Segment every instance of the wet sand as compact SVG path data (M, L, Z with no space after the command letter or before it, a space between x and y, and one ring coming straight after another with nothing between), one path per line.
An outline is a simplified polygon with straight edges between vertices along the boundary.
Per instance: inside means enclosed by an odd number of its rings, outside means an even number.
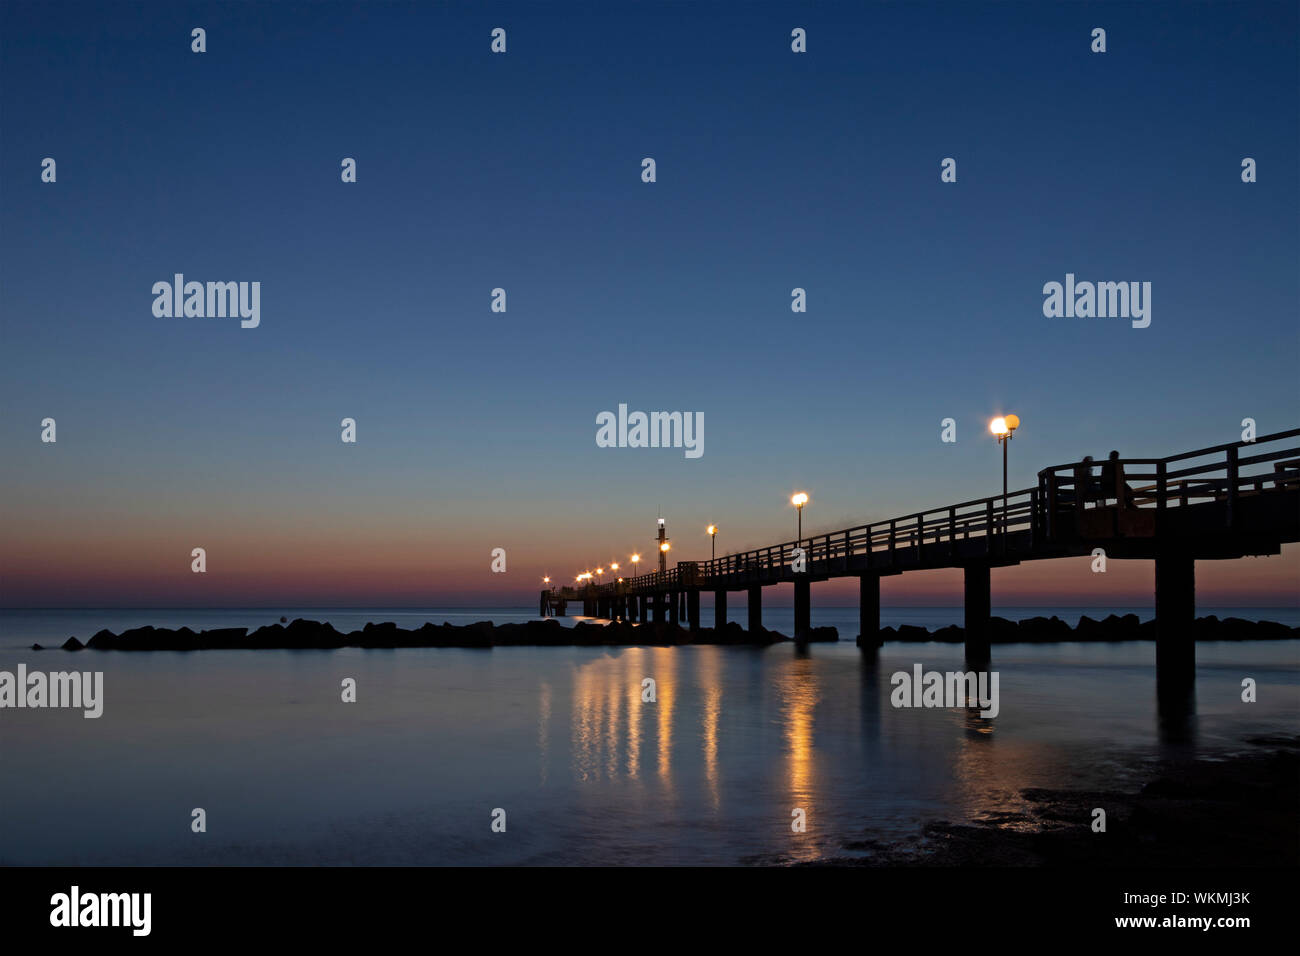
M1245 867L1294 867L1300 863L1300 737L1269 737L1244 740L1250 751L1222 760L1199 759L1165 764L1138 792L1028 788L1020 793L1029 806L1024 812L982 817L965 823L933 822L906 842L884 843L866 837L845 842L846 855L802 865L898 867L1159 867L1182 868ZM1096 806L1106 810L1106 833L1092 832L1091 821ZM783 863L779 858L750 862Z

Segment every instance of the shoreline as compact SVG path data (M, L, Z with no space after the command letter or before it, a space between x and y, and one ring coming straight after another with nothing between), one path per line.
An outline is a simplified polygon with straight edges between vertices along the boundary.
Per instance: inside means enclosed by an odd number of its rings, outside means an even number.
M868 855L832 857L791 865L845 867L926 867L1117 868L1144 867L1194 868L1295 867L1300 861L1300 818L1294 811L1300 800L1300 736L1249 737L1241 743L1254 749L1223 759L1198 758L1165 762L1137 792L1028 788L1019 792L1027 805L1023 812L961 822L933 821L922 826L919 833L903 840L879 841L868 835L842 843L841 850ZM1092 811L1099 806L1106 811L1106 833L1092 832ZM771 858L762 862L777 865L791 861Z
M84 643L73 635L61 645L61 650L116 650L303 649L440 647L453 648L482 648L514 646L665 646L694 645L761 646L795 641L783 633L765 629L752 632L733 621L721 629L703 628L693 631L679 625L579 622L568 628L552 617L520 623L495 624L490 621L461 625L427 623L416 629L401 629L394 622L368 623L361 629L343 633L327 623L302 619L256 628L226 628L203 630L138 627L115 633L103 628ZM1156 621L1141 621L1135 614L1111 615L1098 621L1085 615L1074 628L1057 617L1033 617L1018 622L998 617L991 617L989 635L991 644L1033 643L1124 642L1156 639ZM1278 623L1211 616L1195 619L1194 637L1197 642L1300 639L1300 628ZM956 624L932 630L912 625L882 628L869 647L891 643L962 643L965 637L964 629ZM835 627L813 628L800 643L827 643L841 640ZM50 650L36 642L31 650Z

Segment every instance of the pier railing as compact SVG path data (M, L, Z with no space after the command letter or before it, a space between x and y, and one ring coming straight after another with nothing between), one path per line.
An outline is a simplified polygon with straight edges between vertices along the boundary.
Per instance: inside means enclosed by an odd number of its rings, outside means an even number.
M1045 469L1039 473L1039 498L1045 503L1044 526L1049 537L1060 533L1063 513L1107 509L1149 509L1155 512L1213 502L1226 503L1228 525L1236 521L1238 500L1275 491L1300 490L1300 428L1257 437L1253 442L1227 443L1160 459L1136 458L1069 463Z
M1239 500L1280 491L1300 492L1300 428L1258 437L1255 441L1224 444L1159 459L1139 458L1068 463L1039 471L1037 486L982 498L696 562L683 561L663 572L656 571L623 580L575 589L575 593L607 594L709 587L746 581L769 581L784 574L796 560L801 547L809 574L825 575L900 564L916 567L924 556L934 558L932 546L950 546L938 558L972 554L970 542L984 541L983 554L1008 554L1008 542L1014 542L1015 552L1027 556L1038 546L1099 528L1125 527L1129 534L1155 534L1155 515L1166 510L1216 502L1225 503L1228 526L1235 522Z
M707 587L740 577L767 577L793 565L801 547L808 569L821 573L848 568L851 562L878 557L882 564L900 553L919 550L923 546L947 544L1019 532L1033 535L1039 516L1038 489L1024 489L982 498L888 520L884 520L697 562L679 562L676 568L626 579L620 586L627 590L672 590L683 587Z

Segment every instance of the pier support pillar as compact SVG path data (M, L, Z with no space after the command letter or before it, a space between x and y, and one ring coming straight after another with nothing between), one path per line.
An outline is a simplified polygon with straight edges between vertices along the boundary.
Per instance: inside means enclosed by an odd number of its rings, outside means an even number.
M968 665L986 665L990 659L991 575L991 567L985 564L975 564L964 567L965 652Z
M675 592L671 592L667 595L669 602L669 623L674 626L677 626L679 622L679 595Z
M1175 700L1182 697L1195 681L1195 582L1194 559L1185 553L1157 555L1155 573L1156 654L1158 695L1164 700L1173 694Z
M762 629L762 610L761 585L749 585L748 592L748 630L753 633Z
M714 595L715 615L715 629L718 630L725 628L727 621L727 594L726 590L717 590Z
M859 577L860 607L859 612L860 626L857 646L875 649L881 645L879 634L880 628L880 574L864 574Z
M653 623L660 624L664 623L665 617L665 606L662 594L657 593L650 596L652 606Z
M794 635L797 640L806 638L811 628L810 620L811 616L810 582L807 577L798 577L794 583Z
M700 592L698 588L693 588L686 592L687 602L687 616L689 623L690 631L698 631L700 627Z

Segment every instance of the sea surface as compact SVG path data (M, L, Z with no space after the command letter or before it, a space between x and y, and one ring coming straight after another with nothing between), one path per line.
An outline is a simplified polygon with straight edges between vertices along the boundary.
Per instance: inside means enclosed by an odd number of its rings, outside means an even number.
M841 643L766 647L405 649L312 651L80 652L28 649L138 625L253 628L286 616L328 620L343 631L386 619L411 628L424 622L521 621L536 617L529 608L123 610L0 610L0 669L103 671L103 716L87 720L79 710L0 708L0 864L440 865L768 863L860 855L845 842L906 843L930 820L969 821L1017 810L1024 787L1136 789L1162 761L1242 752L1249 737L1295 733L1300 723L1300 641L1200 643L1194 706L1174 728L1156 715L1154 643L994 645L1000 713L987 721L962 708L895 708L890 701L894 671L965 669L960 644L886 644L875 656L855 648L856 608L814 607L813 625L839 627ZM961 624L961 607L882 608L882 624ZM1150 608L994 608L1001 616L1138 614L1149 618ZM1197 608L1199 613L1300 623L1296 608ZM792 609L764 607L764 624L790 633ZM1242 680L1256 681L1257 702L1242 703ZM356 703L340 700L345 677L356 681ZM192 832L195 808L206 812L206 833ZM796 809L804 812L806 832L791 830ZM654 680L655 700L642 699L645 679Z

